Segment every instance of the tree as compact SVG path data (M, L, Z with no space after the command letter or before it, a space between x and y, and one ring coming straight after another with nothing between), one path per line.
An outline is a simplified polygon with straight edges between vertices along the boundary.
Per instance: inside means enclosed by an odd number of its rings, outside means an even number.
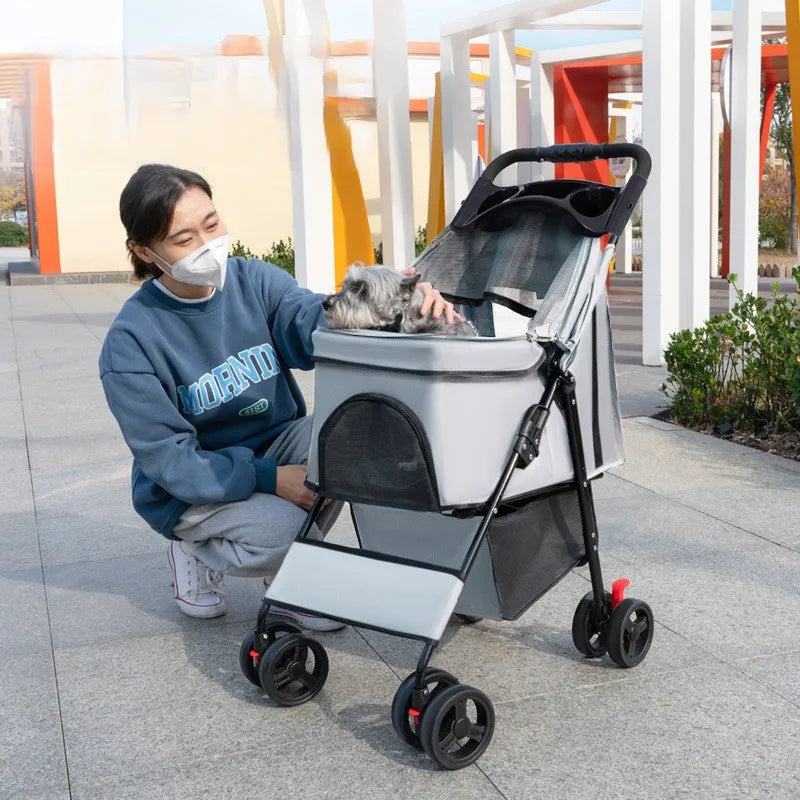
M788 168L777 165L766 165L759 198L759 242L772 242L771 247L782 247L787 240L790 219L790 181Z
M779 154L787 160L790 182L790 212L786 245L788 250L793 253L798 253L798 222L797 218L798 206L796 172L792 139L792 114L790 88L788 83L782 83L777 87L771 132L771 136L777 147Z
M2 172L0 175L0 218L11 216L17 208L26 208L26 197L25 182L24 178L21 174Z

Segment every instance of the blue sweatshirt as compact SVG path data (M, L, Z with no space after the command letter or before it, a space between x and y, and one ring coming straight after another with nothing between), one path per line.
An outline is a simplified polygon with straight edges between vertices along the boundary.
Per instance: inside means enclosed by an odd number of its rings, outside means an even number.
M290 422L307 414L303 398L289 368L312 369L312 333L322 321L322 296L301 288L284 270L261 261L230 258L224 288L201 303L183 303L164 293L151 279L126 302L108 332L98 362L107 402L133 455L132 490L134 508L153 529L172 539L172 528L189 505L246 500L254 491L275 492L276 462L262 454Z

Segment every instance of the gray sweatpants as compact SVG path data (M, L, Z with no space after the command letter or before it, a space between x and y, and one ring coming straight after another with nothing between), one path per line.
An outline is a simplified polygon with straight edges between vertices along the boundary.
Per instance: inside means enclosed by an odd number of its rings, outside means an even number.
M191 505L179 519L172 532L184 542L183 549L206 566L226 574L243 577L264 577L271 581L306 518L306 512L293 504L275 495L255 492L247 501ZM278 466L307 463L312 425L311 416L294 421L273 443L265 454L276 458ZM309 534L311 538L321 539L330 530L342 508L342 503L331 503L323 511Z

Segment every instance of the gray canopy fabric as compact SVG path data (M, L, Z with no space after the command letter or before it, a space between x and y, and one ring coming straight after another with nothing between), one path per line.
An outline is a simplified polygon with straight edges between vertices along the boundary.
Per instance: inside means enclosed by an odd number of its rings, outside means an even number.
M501 214L479 226L445 229L412 265L443 293L460 303L479 304L488 298L507 305L520 313L533 316L538 305L558 277L570 276L584 265L594 239L576 232L572 221L566 214L554 209L528 207L524 209L516 209L513 215Z

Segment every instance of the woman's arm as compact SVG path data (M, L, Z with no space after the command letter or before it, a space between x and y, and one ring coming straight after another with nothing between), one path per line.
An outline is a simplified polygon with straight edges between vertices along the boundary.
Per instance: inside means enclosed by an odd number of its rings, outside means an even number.
M246 500L255 491L274 492L276 484L276 464L273 458L255 458L250 448L230 447L214 451L203 450L198 442L195 429L179 412L154 374L134 372L106 372L101 377L108 404L134 457L145 475L178 499L190 504Z

